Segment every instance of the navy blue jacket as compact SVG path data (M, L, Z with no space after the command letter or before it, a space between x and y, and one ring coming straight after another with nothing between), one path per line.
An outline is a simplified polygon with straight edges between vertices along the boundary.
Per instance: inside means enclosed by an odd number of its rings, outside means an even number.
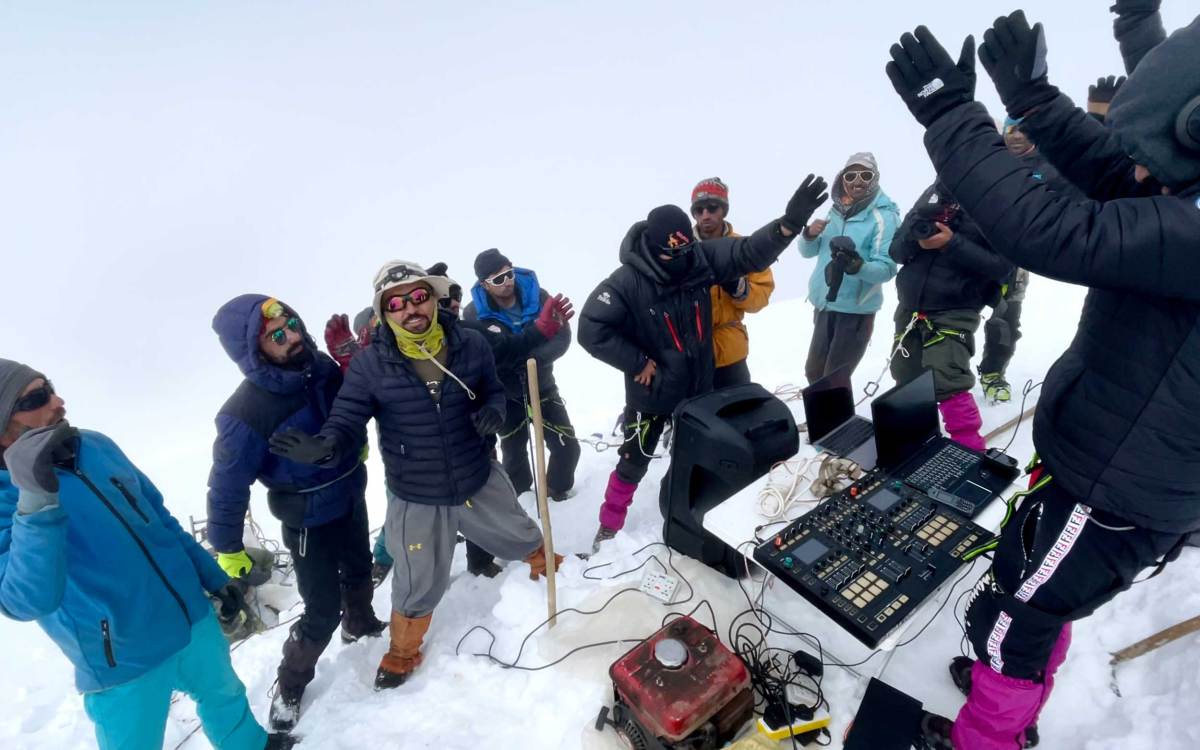
M356 502L363 502L367 478L358 454L348 454L328 468L303 464L269 453L268 442L271 435L293 427L314 435L326 420L343 378L335 361L317 351L314 341L305 333L307 344L314 354L313 363L304 370L286 370L262 358L257 340L262 326L261 305L268 297L251 294L239 296L221 307L212 323L225 351L241 370L246 378L218 412L208 495L208 538L217 552L241 551L244 518L253 482L260 481L268 490L268 503L272 513L291 528L307 528L323 525L348 515Z
M1108 130L1062 96L1025 117L1022 126L1041 151L1071 183L1086 191L1091 200L1073 200L1030 178L1030 170L1006 150L981 104L964 104L936 119L924 139L938 174L991 241L994 249L1019 265L1041 275L1089 287L1076 337L1046 375L1034 422L1034 445L1057 483L1078 500L1155 531L1186 533L1200 527L1200 184L1164 196L1151 184L1134 181L1134 163Z
M192 626L214 613L205 592L217 592L228 580L215 561L165 509L161 494L108 437L93 431L81 431L73 459L55 465L55 473L59 481L58 504L28 515L16 512L19 490L0 461L0 613L17 620L36 621L74 665L76 684L81 692L102 690L126 683L153 669L190 642Z
M470 389L470 393L448 375L442 385L440 402L435 403L424 381L418 376L409 359L401 354L389 325L380 325L370 345L352 359L329 417L319 434L336 440L336 456L358 455L365 441L365 424L375 417L389 491L408 502L436 505L461 505L485 484L491 471L489 443L475 429L471 415L488 406L503 415L506 409L504 390L498 378L490 346L480 332L463 328L449 313L439 312L439 319L446 332L447 368Z
M509 338L505 334L519 335L531 328L549 295L539 284L536 274L531 269L517 268L514 273L519 321L515 321L503 311L495 309L480 281L471 288L472 300L463 311L463 322L484 324L485 335L495 348L497 339ZM538 361L538 375L539 391L544 399L558 395L553 372L553 362L563 356L569 348L572 336L569 324L564 324L551 340L542 339L522 360L507 360L494 348L499 376L509 399L523 404L527 396L526 358L533 357ZM481 330L476 325L469 326Z

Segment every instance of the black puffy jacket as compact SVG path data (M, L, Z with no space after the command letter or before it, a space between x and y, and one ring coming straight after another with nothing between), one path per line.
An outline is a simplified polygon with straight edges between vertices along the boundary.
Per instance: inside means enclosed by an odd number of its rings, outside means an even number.
M1104 509L1147 529L1184 533L1200 528L1200 187L1194 184L1173 195L1149 194L1153 187L1133 180L1134 163L1118 146L1111 132L1062 96L1026 117L1022 127L1065 177L1095 200L1074 202L1029 179L1029 170L1006 151L984 107L977 103L964 104L943 115L927 130L925 141L937 172L1000 252L1019 265L1041 275L1090 287L1075 339L1046 376L1034 424L1034 444L1055 480L1082 503Z
M902 266L896 278L899 309L929 313L962 309L980 310L985 306L998 303L1002 283L1011 277L1015 266L994 252L976 224L960 210L953 224L954 237L941 250L924 250L912 232L912 225L919 217L915 207L907 215L895 234L889 249L890 257ZM940 189L936 184L923 192L915 205L922 206Z
M724 237L696 242L689 254L690 267L677 282L667 275L643 238L646 221L635 223L621 243L619 255L622 265L592 292L582 310L578 336L580 344L594 357L625 373L626 405L649 414L671 414L680 400L712 390L714 366L711 324L712 316L710 290L713 285L768 268L790 243L791 237L784 238L775 221L747 237ZM650 358L656 362L656 374L648 388L633 381Z
M441 311L438 318L445 328L449 356L445 366L471 390L471 394L448 375L442 385L440 402L435 403L423 381L397 347L390 326L380 325L370 345L353 358L320 435L337 440L337 455L359 452L365 439L365 424L375 417L388 488L406 501L436 505L460 505L483 486L491 472L489 443L476 431L471 415L488 405L504 415L505 399L489 345L480 333L460 327L456 318Z

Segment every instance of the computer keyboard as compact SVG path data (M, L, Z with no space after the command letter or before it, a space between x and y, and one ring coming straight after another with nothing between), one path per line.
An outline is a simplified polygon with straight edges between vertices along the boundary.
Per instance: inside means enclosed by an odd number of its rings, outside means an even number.
M875 426L869 421L859 418L847 423L820 441L824 450L837 455L845 455L851 452L873 435Z
M953 443L945 444L934 456L904 479L909 485L927 493L931 489L944 489L972 469L980 460L979 456Z

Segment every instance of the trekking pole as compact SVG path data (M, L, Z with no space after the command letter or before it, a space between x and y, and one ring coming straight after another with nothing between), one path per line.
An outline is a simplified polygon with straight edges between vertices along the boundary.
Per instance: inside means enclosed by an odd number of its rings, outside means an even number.
M1134 644L1112 654L1110 662L1111 672L1111 680L1110 687L1116 696L1121 696L1116 677L1116 670L1119 665L1148 653L1187 635L1200 631L1200 616L1196 616L1160 631Z
M556 623L556 589L555 580L556 568L550 516L547 503L545 448L540 393L537 370L537 360L531 357L527 362L528 387L532 416L531 418L536 451L536 477L537 499L542 528L546 561L549 624L552 628Z

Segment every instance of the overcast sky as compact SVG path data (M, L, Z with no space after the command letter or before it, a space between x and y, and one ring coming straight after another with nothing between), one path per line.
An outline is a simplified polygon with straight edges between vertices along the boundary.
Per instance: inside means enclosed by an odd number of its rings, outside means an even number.
M746 232L779 215L796 184L810 171L830 177L853 151L876 152L885 189L905 209L932 177L918 129L883 75L888 46L904 31L926 22L955 52L967 32L979 36L1008 5L979 2L541 2L493 3L125 1L79 2L28 0L0 4L0 242L5 293L0 354L45 370L65 395L73 422L108 432L183 506L202 506L212 416L240 379L209 328L212 314L229 297L251 291L276 295L295 306L319 338L326 317L368 305L373 272L387 258L449 262L452 274L469 283L474 254L493 245L539 273L544 286L582 299L616 265L618 244L630 224L663 202L684 204L695 181L716 174L730 184L733 225ZM1051 80L1080 101L1096 76L1122 72L1106 0L1027 2L1027 13L1047 26ZM802 294L809 267L791 248L776 270L783 296ZM1189 22L1192 4L1166 0L1169 29ZM981 69L979 97L999 113L995 92Z

